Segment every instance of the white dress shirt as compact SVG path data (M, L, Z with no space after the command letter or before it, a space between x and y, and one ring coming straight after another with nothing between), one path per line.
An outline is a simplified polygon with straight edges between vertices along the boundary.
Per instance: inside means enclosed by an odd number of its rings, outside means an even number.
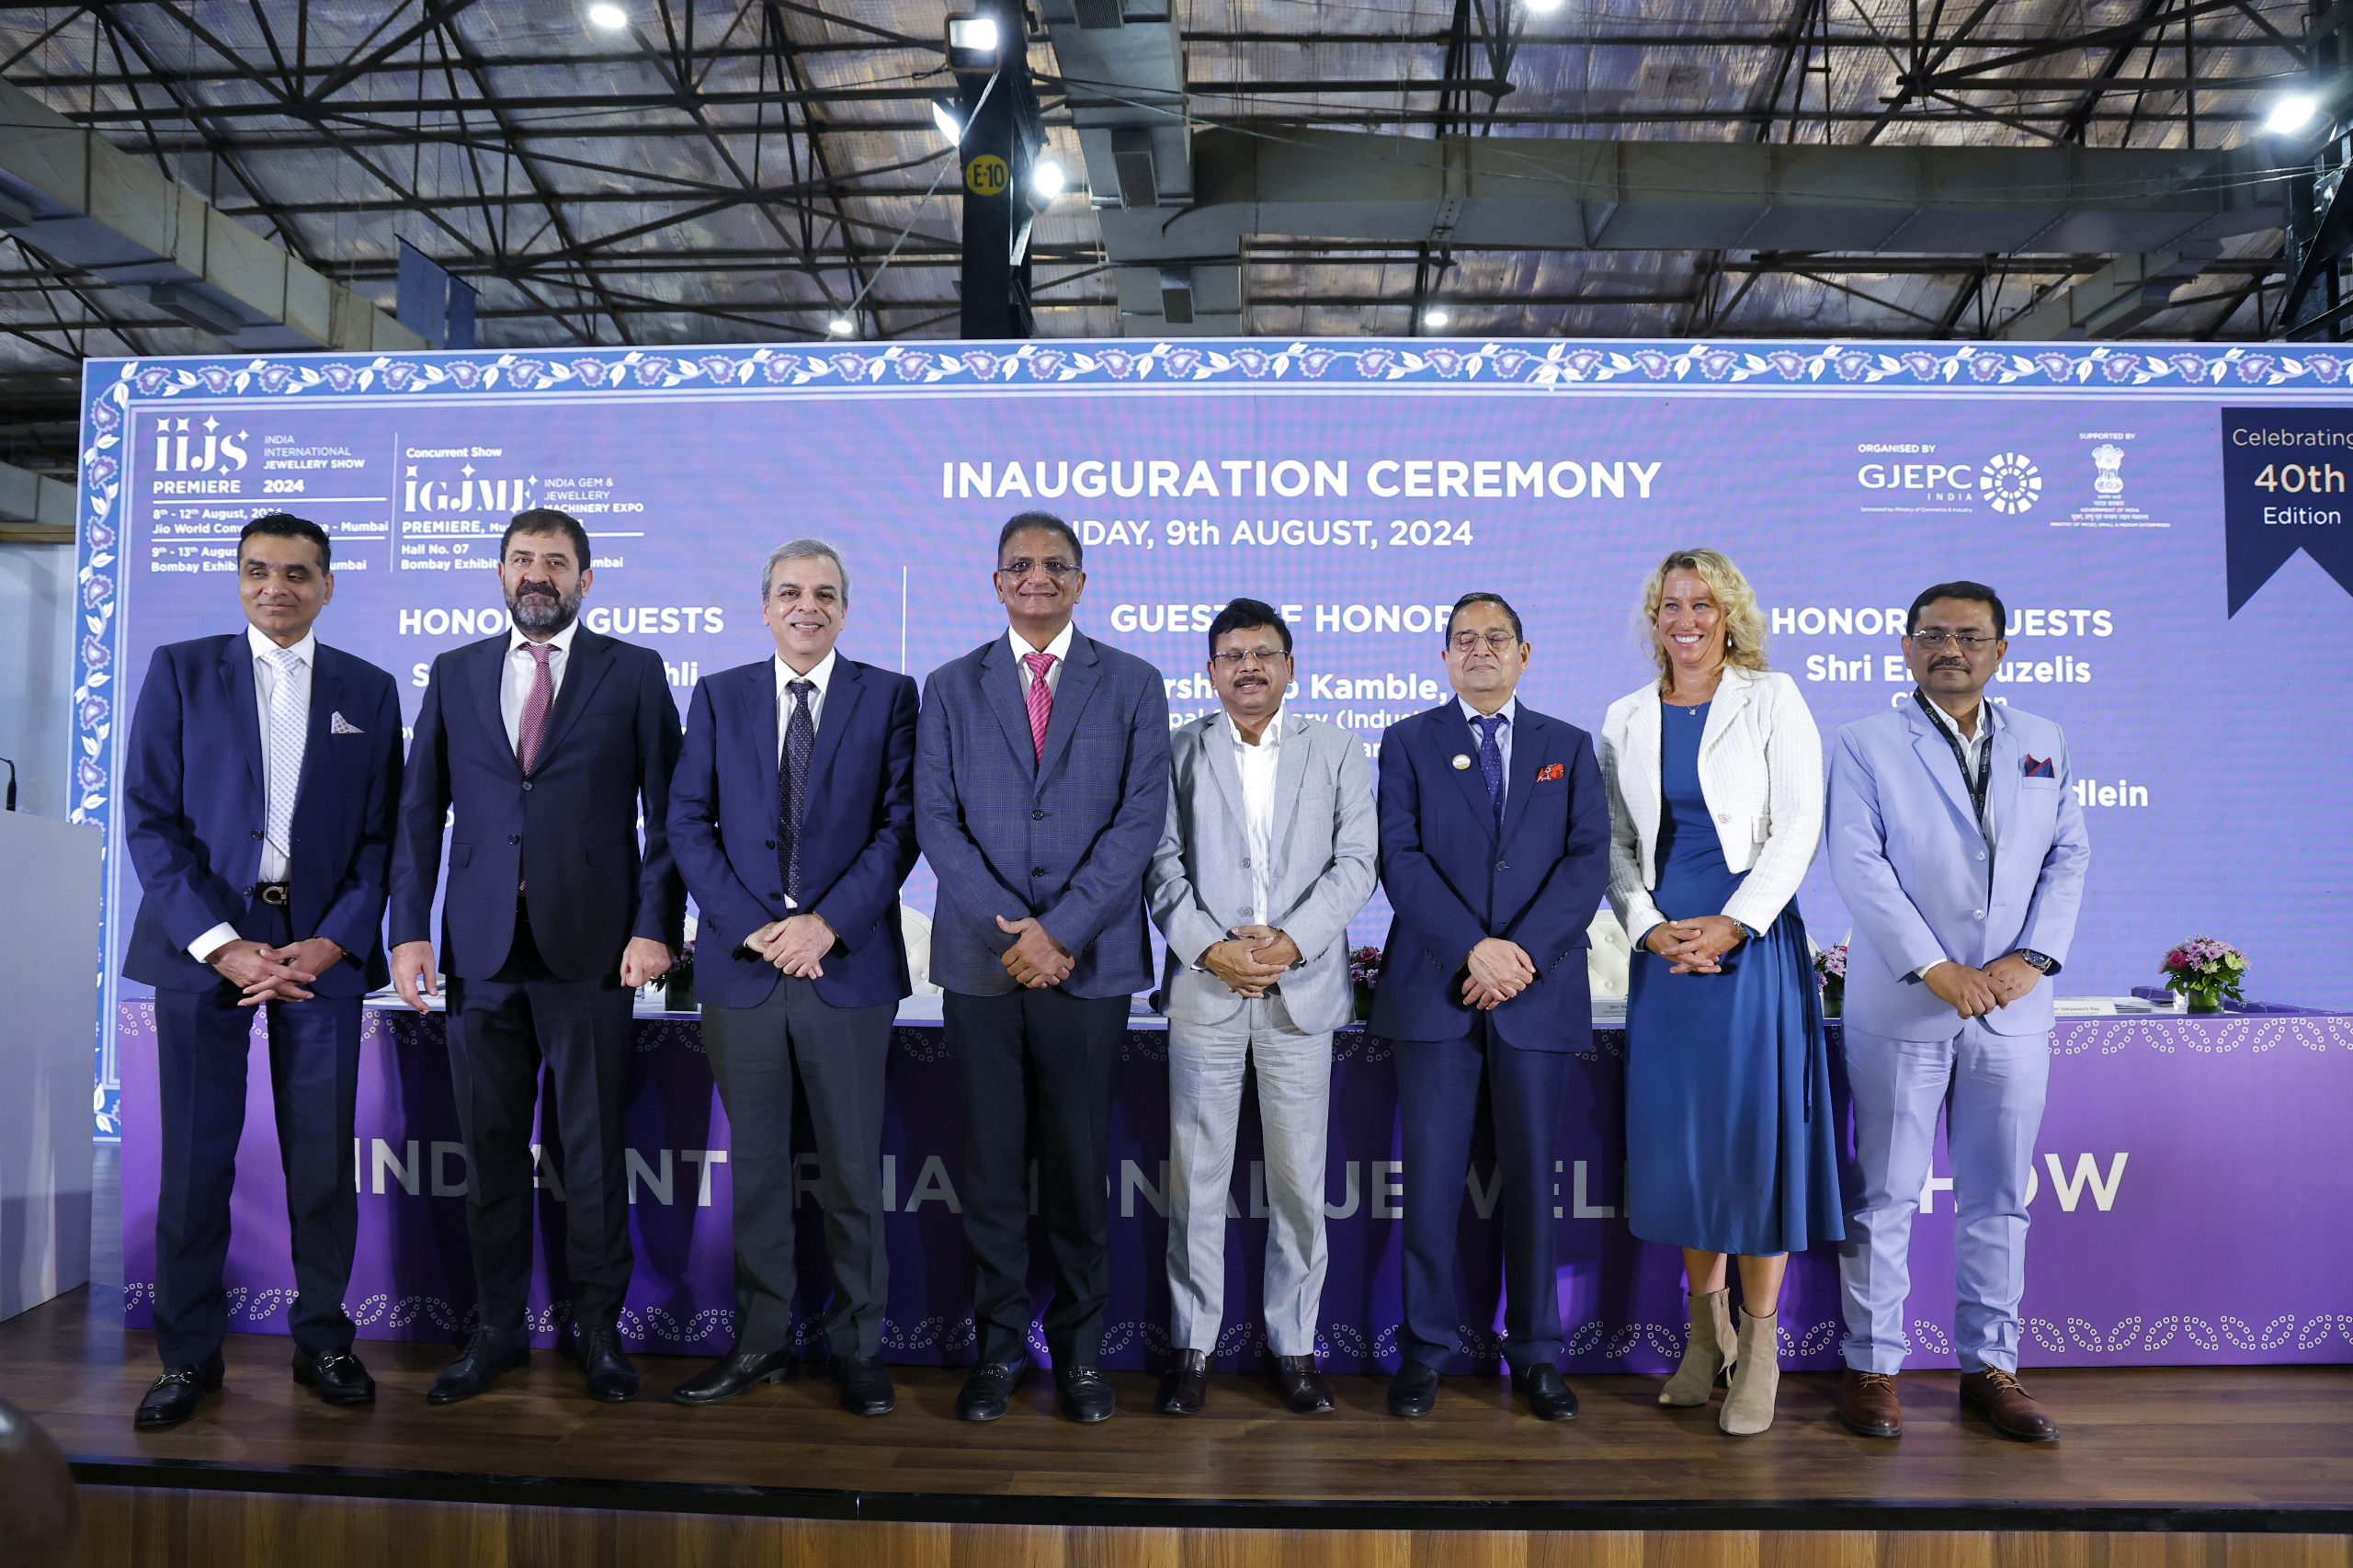
M1020 678L1022 694L1026 699L1034 674L1026 661L1031 653L1040 652L1050 654L1053 660L1045 676L1050 694L1058 694L1060 678L1073 638L1074 627L1074 623L1066 625L1044 649L1037 649L1014 630L1008 629L1007 641Z
M1962 787L1965 795L1974 783L1983 751L1990 744L1995 703L1981 695L1973 734L1961 736L1959 722L1932 699L1922 704L1933 722L1960 744L1963 759ZM1980 825L1990 847L1996 845L1996 826L1990 810L1983 815ZM1947 960L1938 960L1915 970L1914 978L1924 981L1928 972Z
M829 650L825 657L805 676L797 673L779 656L774 657L779 727L779 766L783 766L785 742L794 704L787 687L793 681L807 680L816 687L807 699L813 731L822 725L822 716L830 680L836 667L837 653Z
M271 716L282 679L292 683L287 698L307 715L317 644L314 633L308 633L290 650L298 661L290 674L282 674L273 657L278 646L251 625L246 633L253 661L261 751L266 778L264 819L267 824L268 799L281 791L290 794L299 788L302 757L301 746L291 757L272 757ZM257 870L257 881L266 883L286 881L291 846L265 837ZM189 955L201 962L225 944L242 939L233 925L223 922L206 931L187 948Z
M1507 801L1517 710L1516 696L1507 700L1495 713L1506 721L1495 732L1495 741L1500 759L1506 797ZM1468 700L1458 696L1458 701L1466 721L1472 723L1472 740L1477 742L1482 728L1477 722L1483 716ZM1478 765L1476 749L1472 754L1474 767Z
M1273 858L1275 791L1283 715L1279 707L1267 723L1258 744L1250 744L1227 713L1224 717L1242 785L1252 888L1251 924L1271 924L1271 875Z
M500 700L501 715L511 751L520 746L520 721L537 672L537 661L524 650L531 642L518 630L510 631L509 652L503 671ZM547 641L557 652L548 660L551 677L551 707L561 688L568 664L570 646L581 625L576 619Z
M808 700L813 733L822 723L822 712L831 676L835 671L837 654L830 650L824 658L804 676L795 672L779 656L774 658L778 703L779 742L778 764L780 770L784 766L784 748L793 707L793 699L787 687L790 682L806 679L816 687ZM786 901L788 909L799 910L798 903L788 897Z

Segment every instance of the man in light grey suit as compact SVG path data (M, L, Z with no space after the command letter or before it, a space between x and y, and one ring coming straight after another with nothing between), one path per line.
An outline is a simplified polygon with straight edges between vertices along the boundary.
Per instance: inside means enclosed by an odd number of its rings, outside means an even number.
M2055 722L1984 696L2006 652L2006 610L1993 588L1963 580L1928 587L1913 601L1902 646L1916 685L1909 701L1843 727L1832 756L1827 799L1829 868L1854 920L1845 1001L1844 1051L1854 1107L1854 1153L1840 1270L1847 1332L1840 1419L1861 1436L1894 1437L1902 1431L1896 1380L1905 1359L1910 1234L1942 1112L1957 1205L1955 1349L1963 1369L1961 1400L2006 1437L2037 1442L2057 1437L2057 1426L2017 1380L2029 1185L2049 1076L2052 986L2072 944L2090 854L2064 735Z
M1292 669L1290 631L1272 606L1247 597L1232 601L1211 624L1208 670L1222 708L1174 732L1166 825L1144 881L1151 916L1168 942L1161 1004L1169 1019L1171 1134L1169 1264L1176 1361L1160 1389L1157 1409L1179 1416L1199 1412L1222 1320L1227 1205L1246 1060L1256 1063L1270 1220L1263 1289L1271 1370L1284 1402L1301 1415L1332 1411L1334 1400L1315 1367L1314 1336L1327 1260L1323 1207L1333 1033L1353 1012L1346 931L1375 887L1379 824L1363 743L1344 730L1281 709Z

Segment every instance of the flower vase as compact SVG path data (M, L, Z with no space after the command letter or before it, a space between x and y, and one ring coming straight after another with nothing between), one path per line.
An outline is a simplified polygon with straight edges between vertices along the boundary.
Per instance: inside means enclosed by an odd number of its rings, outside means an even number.
M695 994L694 979L690 967L683 973L674 970L664 984L663 1010L676 1013L697 1011L698 1006Z
M1822 988L1822 1008L1824 1017L1840 1017L1843 1011L1843 984L1829 984Z
M2201 988L2193 988L2186 991L2187 1005L2186 1011L2193 1015L2214 1015L2223 1012L2222 998L2219 991Z
M1358 1022L1369 1022L1373 1005L1373 986L1368 982L1356 982L1353 987L1354 998L1353 1017Z

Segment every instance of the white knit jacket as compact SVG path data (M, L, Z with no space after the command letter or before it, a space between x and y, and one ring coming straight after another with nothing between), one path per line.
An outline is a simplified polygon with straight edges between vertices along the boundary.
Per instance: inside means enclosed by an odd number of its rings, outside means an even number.
M1797 891L1821 842L1825 793L1820 733L1794 680L1779 671L1759 675L1727 666L1706 718L1698 766L1703 796L1715 823L1727 869L1749 874L1721 912L1760 934L1768 929ZM1662 808L1660 692L1654 682L1610 705L1598 747L1613 821L1608 900L1634 944L1665 917L1649 896L1657 881L1654 853ZM1707 912L1678 910L1675 917L1688 919Z

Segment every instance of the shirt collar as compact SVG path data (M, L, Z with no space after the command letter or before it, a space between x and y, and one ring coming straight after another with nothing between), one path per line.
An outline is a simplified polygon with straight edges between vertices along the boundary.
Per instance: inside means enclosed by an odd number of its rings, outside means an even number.
M835 672L837 659L837 650L829 650L824 658L805 676L799 675L779 656L773 656L777 690L780 699L786 695L788 685L792 681L804 679L813 683L816 688L815 695L821 701L828 691L830 679Z
M1280 705L1267 722L1256 746L1247 743L1230 714L1221 707L1219 716L1223 721L1233 743L1244 754L1262 754L1271 752L1279 747L1287 715Z
M548 639L548 642L555 647L568 659L572 642L581 625L580 620L576 618L563 630ZM510 630L509 654L530 642L519 630Z
M1508 725L1516 722L1517 711L1516 695L1496 710L1497 714L1505 720ZM1466 722L1473 722L1482 717L1474 707L1458 695L1458 703Z
M249 646L255 659L271 659L279 646L250 624L246 630ZM289 650L294 653L299 662L307 667L314 665L317 643L314 631L306 631L304 637Z
M1050 654L1059 663L1066 660L1074 632L1074 621L1066 624L1064 628L1042 651ZM1007 644L1016 661L1025 660L1029 653L1037 651L1016 631L1008 627Z
M1989 737L1995 725L1995 711L1997 705L1981 695L1976 732L1973 736L1961 736L1957 721L1932 699L1926 700L1924 706L1934 721L1948 733L1966 745L1973 745L1979 741Z

